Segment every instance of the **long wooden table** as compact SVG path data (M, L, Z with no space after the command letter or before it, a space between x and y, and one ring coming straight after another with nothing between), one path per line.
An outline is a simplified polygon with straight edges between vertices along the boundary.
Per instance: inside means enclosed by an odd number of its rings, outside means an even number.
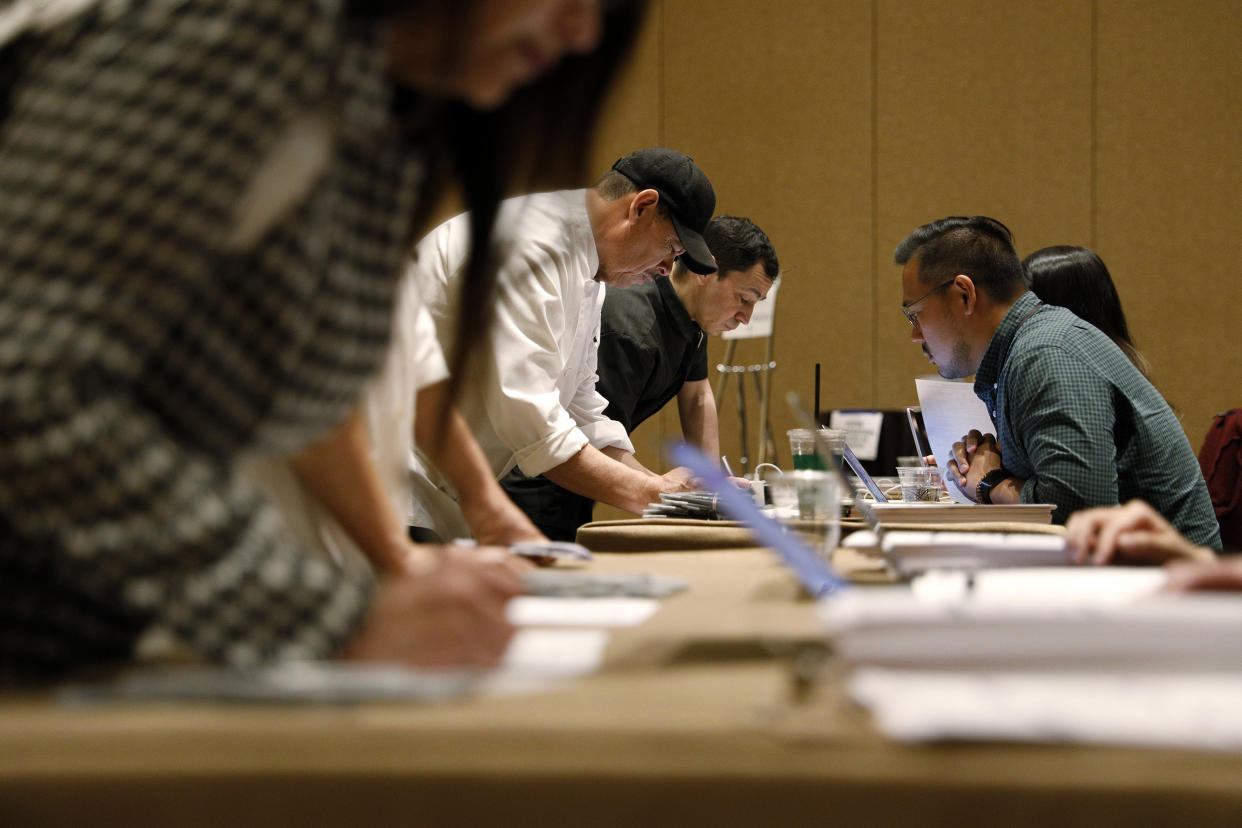
M189 705L129 705L72 709L43 697L0 700L0 826L67 824L96 825L585 825L978 824L1055 826L1242 824L1242 756L1115 749L995 745L901 746L886 743L842 694L841 668L828 658L821 682L807 683L792 664L814 653L822 638L812 608L766 551L754 549L597 556L600 570L658 572L687 578L692 590L666 600L656 616L640 627L615 632L601 672L539 695L468 699L438 706L380 704L340 707Z

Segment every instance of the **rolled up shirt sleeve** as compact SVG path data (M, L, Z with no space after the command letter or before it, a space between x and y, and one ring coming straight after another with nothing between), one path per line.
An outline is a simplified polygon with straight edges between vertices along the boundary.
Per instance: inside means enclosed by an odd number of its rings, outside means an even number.
M498 477L517 465L526 475L534 476L568 461L588 445L631 447L623 427L610 421L603 412L607 404L594 387L603 286L594 281L598 263L583 190L514 197L502 204L493 233L494 256L500 263L488 341L476 348L468 365L459 407ZM450 354L461 314L460 290L469 252L469 214L462 214L440 225L418 244L413 269L423 299L431 313L442 350ZM421 461L417 472L434 476Z
M566 406L558 381L565 369L562 338L573 320L568 319L563 288L552 258L556 253L533 245L520 256L508 260L501 274L491 341L492 356L483 379L486 412L498 437L511 449L522 472L533 477L570 459L590 442Z

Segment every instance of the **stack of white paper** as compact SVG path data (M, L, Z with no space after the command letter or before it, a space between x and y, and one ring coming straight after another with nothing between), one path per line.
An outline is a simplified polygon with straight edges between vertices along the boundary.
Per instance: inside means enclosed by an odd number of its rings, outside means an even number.
M1237 751L1242 749L1242 674L1047 673L941 672L889 670L869 668L857 671L848 682L851 698L871 710L876 724L887 737L906 742L954 740L998 740L1024 742L1062 742Z
M1070 563L1063 536L1053 534L890 530L881 534L880 550L897 572L903 575L938 569L978 569L1003 567L1064 566Z
M976 573L930 572L905 587L854 590L821 602L820 609L839 655L857 667L847 685L852 698L872 711L877 726L889 737L903 741L966 740L1061 741L1242 751L1242 596L1219 594L1168 595L1157 592L1165 579L1164 570L1112 568L995 569Z
M927 583L901 587L853 590L821 604L821 613L839 655L857 665L928 669L1223 670L1242 670L1242 597L1205 594L1185 596L1153 595L1165 575L1158 569L1069 568L1050 570L1001 570L951 577L941 574Z

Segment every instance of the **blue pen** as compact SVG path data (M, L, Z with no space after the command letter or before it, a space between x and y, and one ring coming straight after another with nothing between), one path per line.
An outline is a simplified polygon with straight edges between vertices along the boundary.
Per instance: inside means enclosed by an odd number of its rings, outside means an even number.
M676 464L689 468L706 486L717 494L719 507L732 518L746 524L761 543L775 550L811 594L821 598L850 586L848 582L838 576L810 549L793 534L785 532L776 521L762 513L752 499L730 483L715 464L693 446L681 442L673 447L672 455Z

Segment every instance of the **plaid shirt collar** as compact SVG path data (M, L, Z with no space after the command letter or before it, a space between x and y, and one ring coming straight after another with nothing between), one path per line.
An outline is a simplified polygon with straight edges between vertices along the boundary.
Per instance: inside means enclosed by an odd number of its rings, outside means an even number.
M991 392L1005 363L1017 332L1030 316L1045 305L1034 293L1028 290L1021 295L1010 308L992 337L975 376L974 388L977 394Z

